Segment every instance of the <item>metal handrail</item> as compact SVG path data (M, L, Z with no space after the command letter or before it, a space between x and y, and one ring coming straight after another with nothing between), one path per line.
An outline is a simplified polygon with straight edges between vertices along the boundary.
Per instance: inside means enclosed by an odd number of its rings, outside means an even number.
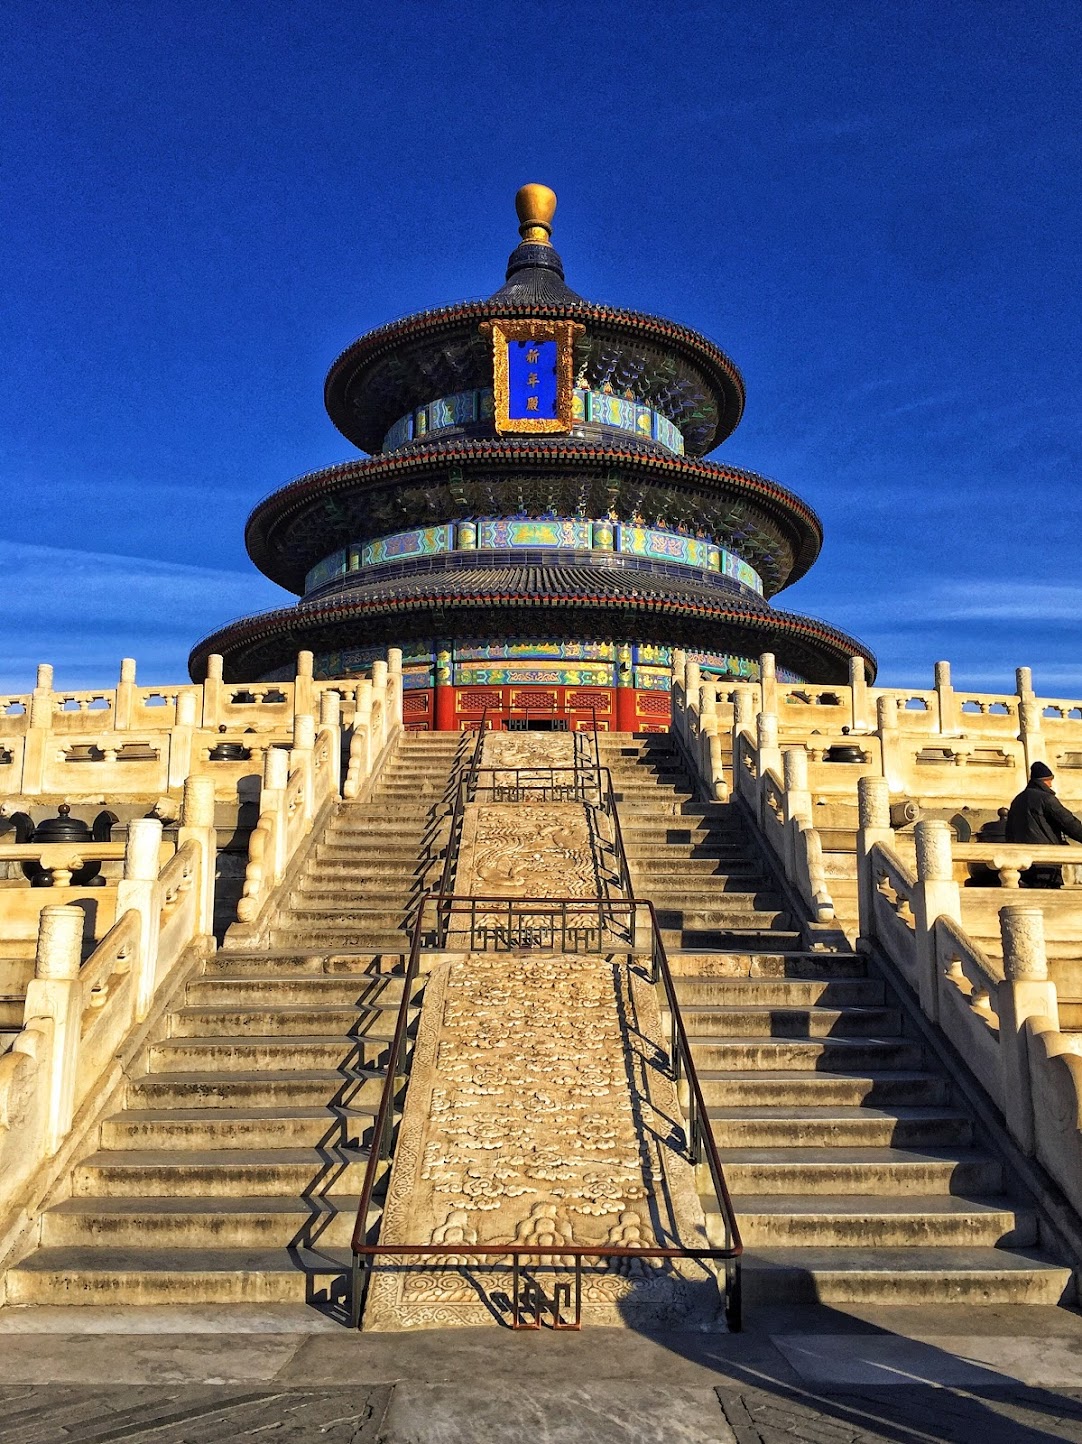
M597 806L603 805L604 789L600 781L592 782L583 776L582 769L574 766L537 765L520 767L498 766L478 768L473 781L473 801L478 793L490 793L492 801L516 801L526 794L540 794L543 800L588 802L588 793L591 788L596 789ZM496 780L504 776L510 780L502 786ZM557 779L567 776L570 780L566 782ZM492 778L486 785L484 777Z
M351 1327L359 1328L363 1296L360 1261L366 1246L367 1220L380 1163L384 1157L390 1157L394 1120L394 1097L399 1067L404 1054L413 986L418 972L422 931L424 923L423 901L414 921L401 999L393 1037L388 1054L387 1069L376 1117L351 1243L352 1256L350 1302Z
M513 1259L513 1329L540 1327L541 1304L533 1293L535 1322L523 1325L520 1318L519 1258L575 1259L575 1317L572 1323L563 1322L557 1298L553 1327L578 1328L581 1322L581 1271L583 1258L690 1258L724 1262L725 1315L731 1331L740 1331L742 1309L740 1263L743 1245L718 1151L708 1124L708 1113L680 1012L675 986L653 902L628 899L623 901L579 897L523 898L436 895L427 900L450 913L470 912L470 950L477 941L477 909L497 906L535 916L561 916L565 943L568 908L580 914L597 911L598 950L603 947L605 910L627 913L633 948L637 910L645 907L651 925L650 982L663 984L671 1018L669 1062L674 1083L686 1078L689 1096L688 1159L694 1166L705 1160L725 1230L725 1247L632 1248L617 1246L543 1246L508 1243L485 1244L369 1244L364 1236L378 1165L389 1145L393 1116L394 1081L405 1039L411 979L416 975L423 922L423 908L415 922L405 988L393 1042L352 1241L351 1323L359 1327L363 1294L362 1270L371 1268L377 1257L438 1258L445 1255ZM504 941L511 947L514 930L509 927ZM491 938L486 922L484 938Z
M464 817L465 803L472 799L487 730L487 713L489 709L485 707L482 712L473 749L464 774L460 774L456 788L442 870L437 892L442 896L451 894Z

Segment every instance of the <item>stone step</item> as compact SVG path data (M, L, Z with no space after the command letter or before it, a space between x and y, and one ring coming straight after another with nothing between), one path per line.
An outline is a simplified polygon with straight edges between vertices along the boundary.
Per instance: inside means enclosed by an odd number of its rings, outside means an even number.
M308 890L294 889L288 895L288 913L299 919L316 915L339 916L350 916L356 912L367 913L378 910L400 919L411 904L416 905L425 890L420 880L415 883L397 887L372 885L363 886L347 885L316 886Z
M972 1142L973 1128L968 1116L949 1107L898 1107L888 1110L865 1107L784 1107L708 1105L712 1131L719 1148L770 1148L797 1145L819 1148L840 1147L848 1149L867 1147L926 1148L968 1146Z
M343 863L355 868L370 864L399 867L404 871L418 868L418 844L415 839L378 841L368 842L359 839L355 841L320 841L315 847L316 865Z
M226 1008L266 1008L278 1005L324 1008L359 1008L378 1004L382 1008L396 1008L400 1005L404 978L392 976L374 977L360 975L355 978L321 974L290 977L273 976L217 977L197 979L188 985L185 997L186 1005L193 1008L221 1007ZM425 980L421 977L414 984L414 996L419 997Z
M1026 1248L1038 1242L1038 1227L1036 1213L1005 1198L970 1199L949 1195L904 1197L820 1196L812 1200L804 1198L738 1195L732 1199L744 1245L749 1248L838 1248L955 1247ZM710 1235L723 1245L721 1220L711 1199L703 1199Z
M1038 1251L988 1248L937 1248L905 1247L894 1249L757 1249L744 1255L742 1272L746 1305L773 1303L879 1304L888 1299L893 1306L926 1306L942 1304L1040 1304L1052 1306L1075 1299L1071 1270L1056 1265Z
M378 998L363 1005L343 1008L319 1007L303 1004L281 1005L266 1009L223 1007L181 1007L170 1015L170 1039L196 1038L207 1041L219 1038L235 1041L251 1037L288 1039L315 1036L341 1036L355 1039L366 1036L374 1030L382 1035L392 1031L400 1003ZM418 1009L411 1006L410 1017L415 1019Z
M340 1290L349 1272L349 1254L347 1250L228 1249L91 1248L40 1248L7 1275L8 1302L79 1305L246 1304L309 1302L333 1285Z
M401 800L387 800L383 806L370 806L362 816L334 821L327 830L326 841L339 843L354 840L376 841L382 832L399 840L421 836L433 815L434 806L443 811L443 804L434 804L426 799L414 804Z
M783 899L761 878L731 878L724 884L670 886L656 883L648 888L636 885L636 895L648 896L654 901L656 910L724 922L733 916L742 916L747 913L764 914L780 914L784 907Z
M663 930L674 930L708 932L716 929L745 931L752 927L761 932L768 932L775 928L784 929L788 923L789 915L779 900L775 903L767 902L768 894L731 894L702 905L671 903L662 897L655 905L659 925Z
M882 1006L885 1000L885 988L881 981L873 978L804 980L784 978L690 978L681 975L676 981L677 994L681 1010L706 1006L736 1006L803 1007L820 1006L837 1007Z
M350 1248L360 1196L337 1193L307 1199L286 1197L126 1198L71 1198L46 1211L42 1220L42 1244L47 1248L140 1248L212 1251L222 1249L255 1249L295 1247ZM377 1228L383 1210L372 1206L366 1220L370 1232Z
M916 1041L899 1038L882 1039L858 1037L841 1037L813 1040L767 1037L738 1039L696 1039L692 1049L697 1071L804 1071L853 1073L920 1070L923 1060L921 1047Z
M318 842L310 856L312 862L358 859L391 860L405 864L416 863L419 855L438 832L441 819L419 819L415 821L400 815L398 809L391 809L386 817L373 819L363 828L328 830Z
M378 1106L386 1074L380 1068L352 1069L348 1076L337 1069L298 1069L222 1072L216 1069L199 1072L149 1073L128 1082L127 1100L133 1108L160 1109L196 1109L205 1110L262 1107L322 1107L337 1099L348 1097L352 1106L371 1108Z
M706 927L686 926L680 929L661 922L662 938L669 956L681 952L700 952L705 949L727 952L739 949L751 952L767 952L773 948L798 950L801 943L801 933L782 925L752 925L749 920L726 927Z
M335 888L354 889L372 887L397 890L404 893L420 882L433 865L430 859L405 863L345 859L335 862L320 861L303 874L297 884L297 891L308 892L330 891Z
M204 978L223 977L228 978L278 976L285 978L322 975L351 978L360 981L366 978L391 978L401 967L396 954L389 956L367 949L355 951L325 950L308 951L295 947L281 950L220 950L207 959L204 965Z
M656 880L673 879L684 881L744 876L749 874L759 877L763 875L759 863L745 857L735 849L733 859L727 862L719 858L691 858L674 855L679 850L666 848L658 851L657 857L629 856L633 871L637 878Z
M936 1074L914 1071L885 1071L867 1075L829 1074L794 1070L764 1074L756 1071L728 1072L701 1070L698 1077L707 1106L782 1108L790 1106L799 1108L842 1107L925 1107L947 1104L951 1089L946 1079Z
M671 968L675 975L690 982L714 978L831 979L866 978L867 964L863 955L819 952L697 952L689 950L675 950L668 953Z
M335 877L326 877L318 874L304 879L289 895L289 907L295 911L306 911L315 907L326 909L344 905L371 908L379 907L390 908L403 905L425 890L422 878L409 878L398 881L392 878L367 878L345 881Z
M624 838L625 853L633 873L650 872L655 862L680 877L684 866L699 863L706 874L748 871L762 872L761 866L742 846L726 844L704 844L700 846L667 843L663 841L636 843ZM688 873L689 878L699 874Z
M895 1038L901 1033L901 1016L897 1009L888 1007L771 1006L767 1005L720 1006L713 1004L680 1006L684 1025L694 1049L702 1042L713 1042L739 1038L823 1039L828 1038Z
M72 1175L72 1196L84 1198L117 1197L240 1197L285 1196L295 1199L333 1187L344 1192L360 1192L367 1163L367 1151L334 1147L239 1150L220 1149L178 1152L171 1149L99 1151L77 1165ZM385 1160L380 1166L384 1172L389 1166Z
M390 817L383 824L363 830L358 829L327 831L315 846L315 858L335 857L341 852L353 859L371 858L408 864L416 861L420 840L425 833L423 827L404 827L400 821Z
M150 1071L157 1073L218 1071L223 1073L251 1071L264 1068L279 1071L294 1067L306 1072L315 1069L365 1069L382 1065L394 1031L389 1019L381 1033L369 1033L362 1038L305 1036L279 1037L211 1038L180 1037L159 1041L150 1047Z
M636 814L625 818L621 809L621 830L627 847L644 845L701 848L705 846L730 846L746 852L750 846L749 839L742 830L731 826L721 826L711 819L697 820L688 814L681 821L668 816L652 820Z
M375 933L383 934L412 929L414 915L422 897L419 892L414 898L400 898L395 904L355 902L348 900L338 904L316 900L308 904L283 908L274 934L289 932L295 937L302 937L310 944L320 945L337 944L344 949L355 950L360 946L354 939L361 933L369 943L369 935Z
M1000 1163L991 1156L976 1150L952 1147L943 1149L874 1147L869 1148L811 1147L723 1148L718 1151L731 1194L790 1195L922 1196L931 1194L992 1195L1002 1193L1004 1182ZM702 1180L705 1189L709 1182L704 1172Z
M244 1149L257 1150L325 1146L369 1148L378 1097L367 1105L350 1103L340 1105L243 1107L148 1109L129 1108L102 1121L101 1146L104 1150L173 1150L177 1152Z
M311 923L304 928L305 935L310 942L330 947L369 947L385 955L397 955L405 957L410 951L410 927L394 927L387 925L360 925L329 928ZM271 930L271 941L276 944L296 936L296 929L286 926Z

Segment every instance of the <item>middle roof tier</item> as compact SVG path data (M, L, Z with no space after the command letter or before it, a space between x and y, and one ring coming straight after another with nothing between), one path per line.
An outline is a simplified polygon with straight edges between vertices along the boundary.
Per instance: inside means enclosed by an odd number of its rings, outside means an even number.
M414 528L493 517L608 519L621 523L657 527L700 538L733 552L755 571L768 598L804 575L818 555L823 533L817 514L793 492L751 471L686 456L669 455L632 439L604 445L573 436L477 441L459 440L417 445L323 469L301 477L259 502L246 527L246 544L252 560L268 578L299 595L304 591L306 575L334 551Z

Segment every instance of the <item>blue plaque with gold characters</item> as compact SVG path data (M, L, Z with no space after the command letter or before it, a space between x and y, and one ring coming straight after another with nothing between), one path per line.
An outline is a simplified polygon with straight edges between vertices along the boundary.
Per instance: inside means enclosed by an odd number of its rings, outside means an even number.
M557 380L558 374L558 346L555 340L521 339L507 343L508 369L508 419L516 422L540 417L553 418L558 416Z
M498 433L570 432L574 421L574 339L584 329L576 323L565 321L517 319L489 322L484 329L491 329L493 356L494 425Z

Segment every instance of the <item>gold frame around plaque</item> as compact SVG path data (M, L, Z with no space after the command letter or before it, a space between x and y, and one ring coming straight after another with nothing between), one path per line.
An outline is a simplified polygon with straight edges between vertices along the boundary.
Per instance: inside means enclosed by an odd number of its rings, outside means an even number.
M494 426L498 434L570 433L573 423L574 357L574 341L585 329L581 324L569 321L516 319L484 323L483 329L491 332L493 351ZM509 418L509 386L507 342L524 340L557 341L557 417Z

